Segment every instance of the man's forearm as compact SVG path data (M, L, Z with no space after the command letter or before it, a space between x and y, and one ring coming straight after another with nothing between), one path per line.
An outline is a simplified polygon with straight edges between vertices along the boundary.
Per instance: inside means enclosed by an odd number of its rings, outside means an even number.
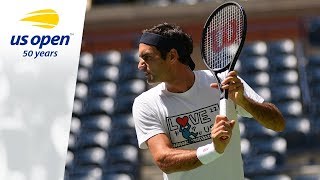
M202 165L202 164L199 160L196 155L196 151L194 150L193 150L173 149L166 152L161 156L160 156L156 159L155 160L157 164L161 170L168 174L171 173L181 171L185 171L189 170L194 169Z
M173 148L170 139L164 134L157 134L151 138L146 142L157 166L164 172L168 174L171 173L180 171L184 171L194 169L202 165L200 161L197 157L196 150L192 150Z
M279 132L284 130L285 126L285 121L280 111L279 110L274 104L265 102L263 103L258 103L247 97L244 97L243 101L239 104L242 107L253 116L254 120L255 119L261 124L265 127L273 130Z

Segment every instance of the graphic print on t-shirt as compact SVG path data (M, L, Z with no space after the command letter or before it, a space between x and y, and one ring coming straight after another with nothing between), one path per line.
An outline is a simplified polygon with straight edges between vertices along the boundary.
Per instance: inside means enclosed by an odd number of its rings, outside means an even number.
M181 147L198 142L207 140L211 138L211 129L213 125L215 117L218 113L219 108L218 104L214 104L207 107L202 108L188 113L167 117L166 120L168 130L173 147L178 148L176 147Z

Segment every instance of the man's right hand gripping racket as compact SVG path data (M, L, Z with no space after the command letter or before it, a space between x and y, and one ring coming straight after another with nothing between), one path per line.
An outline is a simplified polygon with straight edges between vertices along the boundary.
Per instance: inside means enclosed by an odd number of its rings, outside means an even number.
M228 116L228 108L234 108L234 104L228 98L228 91L221 88L221 83L229 72L233 70L242 48L243 47L246 35L247 25L246 15L244 10L238 3L234 2L228 2L223 4L214 10L207 20L203 29L202 36L201 44L200 48L203 61L208 68L215 76L217 80L219 88L221 92L220 103L220 115ZM224 140L231 137L225 136L224 135L220 138Z

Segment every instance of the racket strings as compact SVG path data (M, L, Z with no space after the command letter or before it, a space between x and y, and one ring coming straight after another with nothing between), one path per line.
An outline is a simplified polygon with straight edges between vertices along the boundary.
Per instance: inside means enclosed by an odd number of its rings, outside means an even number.
M204 46L206 54L206 62L208 67L212 69L221 69L229 65L235 55L236 54L241 42L243 21L243 15L240 9L236 6L228 6L217 13L211 20L206 32Z

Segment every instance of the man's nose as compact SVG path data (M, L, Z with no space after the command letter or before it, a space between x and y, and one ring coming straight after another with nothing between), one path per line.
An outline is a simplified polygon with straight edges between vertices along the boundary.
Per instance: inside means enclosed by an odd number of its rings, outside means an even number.
M144 60L141 59L138 64L138 68L139 70L143 70L144 69L146 65L144 61Z

